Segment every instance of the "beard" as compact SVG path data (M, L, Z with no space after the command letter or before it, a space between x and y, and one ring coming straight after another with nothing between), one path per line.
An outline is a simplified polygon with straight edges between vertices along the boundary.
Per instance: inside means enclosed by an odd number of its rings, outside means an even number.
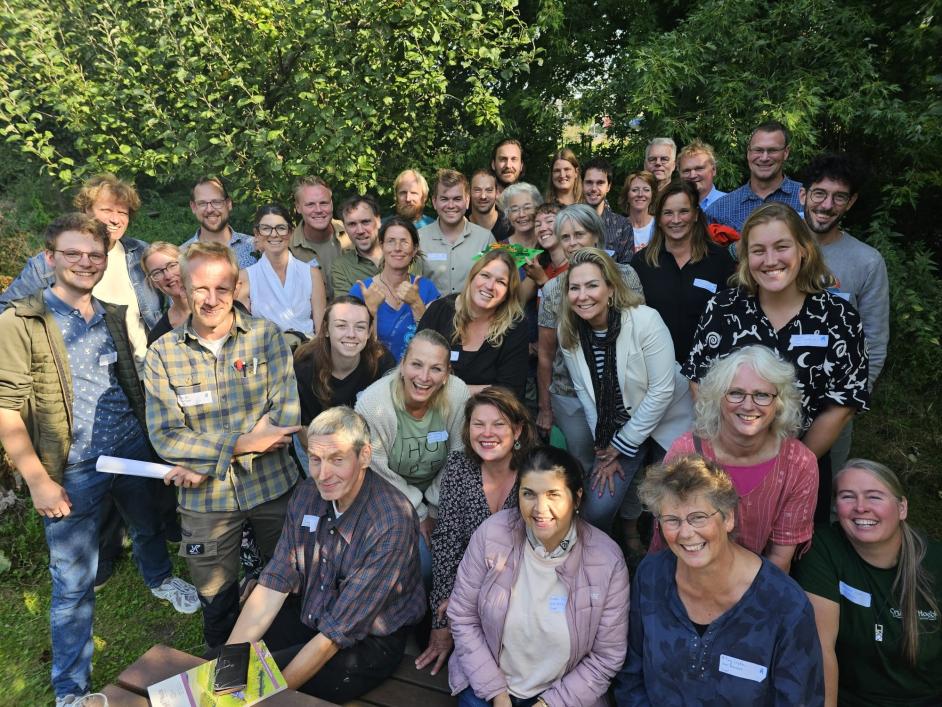
M424 205L419 205L397 204L396 209L396 214L408 220L415 221L422 215L424 209Z

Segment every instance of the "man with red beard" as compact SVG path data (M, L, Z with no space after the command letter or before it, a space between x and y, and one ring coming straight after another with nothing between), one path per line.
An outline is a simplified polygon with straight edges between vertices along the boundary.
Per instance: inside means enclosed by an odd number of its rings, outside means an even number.
M395 214L412 221L419 230L435 221L431 216L424 214L424 209L427 203L429 192L428 184L424 176L415 169L407 169L400 173L394 182L393 189L396 201Z

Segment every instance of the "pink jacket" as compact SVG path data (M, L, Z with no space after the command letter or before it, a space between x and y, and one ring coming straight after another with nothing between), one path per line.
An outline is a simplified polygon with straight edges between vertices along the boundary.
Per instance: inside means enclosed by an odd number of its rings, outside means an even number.
M606 694L611 680L625 660L627 646L628 574L622 554L616 543L603 533L582 520L577 518L578 541L567 559L556 571L569 590L566 614L570 636L569 659L565 675L540 696L552 707L601 707L608 704ZM504 625L526 538L524 522L516 508L494 514L475 531L459 567L447 611L455 645L454 653L449 663L449 682L454 695L470 685L477 696L488 701L507 689L507 682L498 664Z

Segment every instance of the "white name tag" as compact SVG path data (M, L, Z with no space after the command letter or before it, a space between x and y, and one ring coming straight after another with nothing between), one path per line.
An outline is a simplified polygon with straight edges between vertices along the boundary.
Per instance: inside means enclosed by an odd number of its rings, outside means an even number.
M615 251L611 249L605 249L605 253L611 257L614 257Z
M206 404L212 404L213 400L211 391L202 391L193 393L179 394L177 397L178 404L182 407L188 407Z
M318 526L319 522L319 517L314 515L304 515L301 525L302 528L308 528L310 532L315 532Z
M841 595L850 601L860 606L870 608L872 601L871 594L848 585L841 580L839 583L839 590Z
M850 298L850 293L848 292L836 291L832 291L831 294L837 297L849 302Z
M827 334L803 334L801 335L792 335L790 339L790 347L827 347L829 338Z
M451 362L455 362L459 360L460 351L451 351L450 354L450 360Z
M758 682L762 682L767 677L767 668L758 664L743 660L723 654L721 654L719 666L720 672L734 676Z
M99 366L106 366L116 362L117 360L117 352L110 352L112 353L104 354L100 355L99 360Z
M320 267L318 259L314 256L308 263L311 268L316 268Z
M448 257L447 253L431 252L426 254L427 260L435 262L442 262L447 261Z
M567 596L549 596L549 611L553 613L564 613L567 603Z
M702 279L698 278L693 281L693 285L699 288L704 289L712 293L715 293L717 289L717 285L709 281Z
M448 441L447 440L449 436L447 430L441 430L427 433L427 440L429 444Z

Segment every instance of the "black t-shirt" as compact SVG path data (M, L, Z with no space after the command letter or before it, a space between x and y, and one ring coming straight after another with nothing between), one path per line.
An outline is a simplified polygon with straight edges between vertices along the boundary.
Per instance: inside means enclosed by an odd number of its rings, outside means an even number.
M519 321L507 331L499 348L494 348L485 340L478 351L465 351L458 342L451 345L451 364L453 373L468 385L498 385L506 387L516 394L519 400L524 401L526 381L528 370L528 333L526 320ZM454 332L453 323L457 293L434 301L429 305L418 326L418 330L431 329L440 333L451 343Z
M362 357L357 368L341 381L331 376L331 406L345 405L353 407L359 393L395 366L396 361L389 351L385 350L378 363L375 376L369 376L366 359ZM303 360L295 361L294 368L298 387L301 410L301 424L307 426L324 408L314 391L313 384L316 374L313 356L306 356Z
M660 253L657 267L648 264L643 249L631 262L642 283L646 303L660 314L671 334L677 362L682 364L686 361L693 343L694 332L709 300L714 294L728 288L727 280L734 272L736 265L726 248L709 243L707 256L696 262L689 262L681 269L672 255L663 248Z
M147 332L147 344L148 348L158 339L165 334L173 330L173 328L169 320L169 312L165 312L161 318L155 323L154 327Z

